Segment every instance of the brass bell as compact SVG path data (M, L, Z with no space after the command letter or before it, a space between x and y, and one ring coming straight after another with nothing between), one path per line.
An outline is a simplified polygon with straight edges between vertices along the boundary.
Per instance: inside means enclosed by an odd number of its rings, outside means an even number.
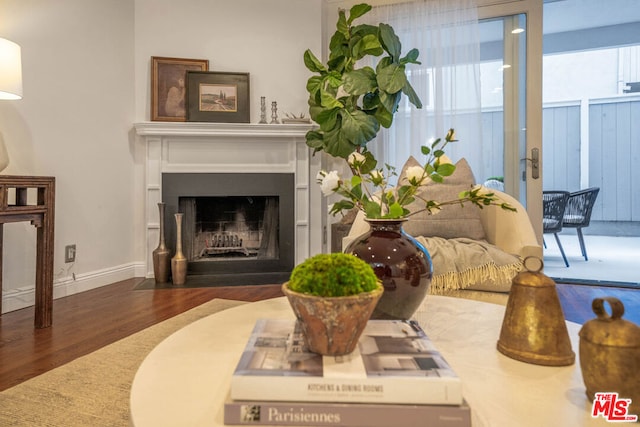
M624 306L621 301L613 297L595 298L592 303L592 309L598 318L587 321L579 332L580 338L579 347L581 370L588 398L593 401L596 392L606 393L617 392L620 399L631 399L628 413L640 415L640 326L621 318L624 313ZM608 314L604 306L604 302L608 302L611 308L611 315Z
M506 308L497 348L502 354L517 360L538 365L555 366L564 366L573 364L575 360L575 354L572 350L569 336L564 316L554 281L547 276L541 273L543 263L539 258L540 268L536 271L523 271L514 276ZM527 262L531 257L524 259L525 268Z

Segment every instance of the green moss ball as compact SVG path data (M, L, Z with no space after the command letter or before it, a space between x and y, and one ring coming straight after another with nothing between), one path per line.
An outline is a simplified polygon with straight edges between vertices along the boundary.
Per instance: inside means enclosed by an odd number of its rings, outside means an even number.
M377 286L378 279L371 266L356 256L344 253L318 254L297 265L292 271L288 285L290 289L297 292L320 296L331 297L355 295L359 293L373 291Z

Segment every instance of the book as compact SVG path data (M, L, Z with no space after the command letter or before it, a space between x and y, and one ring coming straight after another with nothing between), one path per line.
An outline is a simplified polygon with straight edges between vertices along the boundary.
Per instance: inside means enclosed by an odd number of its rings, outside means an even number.
M295 320L281 319L259 319L256 323L231 379L230 395L232 400L375 403L461 405L463 400L461 381L416 321L370 320L361 336L356 351L344 356L324 356L308 351L301 330Z
M438 427L471 427L471 409L465 401L460 405L415 405L360 403L304 402L235 401L226 401L224 408L224 425L231 425L325 426L358 427L417 427L421 426Z

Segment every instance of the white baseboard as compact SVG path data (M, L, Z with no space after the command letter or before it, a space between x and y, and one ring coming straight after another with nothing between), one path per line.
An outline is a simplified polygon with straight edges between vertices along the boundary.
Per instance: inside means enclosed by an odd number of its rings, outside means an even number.
M131 263L93 272L76 274L72 276L54 280L53 295L54 299L68 296L124 280L136 277L145 277L146 273L146 267L144 263ZM2 313L13 311L32 306L35 304L35 285L2 291Z

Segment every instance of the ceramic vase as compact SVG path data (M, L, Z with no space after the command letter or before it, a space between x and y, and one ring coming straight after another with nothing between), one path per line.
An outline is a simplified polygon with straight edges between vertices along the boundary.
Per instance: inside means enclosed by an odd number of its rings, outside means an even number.
M186 281L187 265L187 260L182 251L182 223L183 213L175 213L176 229L176 252L171 261L172 284L176 286L184 285Z
M171 257L170 252L165 243L165 225L164 221L166 204L161 202L158 203L159 213L159 246L153 251L152 256L155 284L167 283L169 281Z
M370 318L374 319L396 319L405 320L410 318L422 303L428 292L433 272L431 258L427 250L412 237L405 233L402 226L406 219L366 219L370 226L370 230L352 241L344 251L360 258L372 266L378 278L382 281L384 292Z

